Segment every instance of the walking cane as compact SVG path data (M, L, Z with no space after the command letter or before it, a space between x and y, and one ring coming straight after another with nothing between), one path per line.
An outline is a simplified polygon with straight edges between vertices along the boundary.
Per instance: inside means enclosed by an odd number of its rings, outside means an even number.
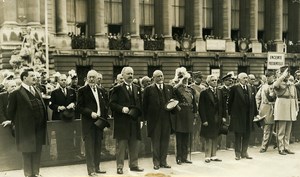
M189 133L190 149L189 153L190 157L190 161L192 161L191 158L192 144L192 133Z

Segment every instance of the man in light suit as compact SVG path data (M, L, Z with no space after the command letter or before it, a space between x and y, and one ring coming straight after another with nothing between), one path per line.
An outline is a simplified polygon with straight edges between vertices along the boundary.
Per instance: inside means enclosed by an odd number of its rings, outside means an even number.
M107 119L107 105L101 91L96 85L97 77L98 73L94 70L90 70L87 74L87 85L81 87L78 91L78 99L77 106L78 110L82 116L81 120L82 122L82 128L83 138L85 145L86 157L88 176L97 176L97 173L106 173L106 171L101 171L99 165L100 165L101 143L103 134L103 130L101 130L94 124L100 116L101 117Z
M257 111L255 97L255 92L247 83L248 77L246 73L240 73L238 76L239 83L231 87L229 95L228 106L228 113L231 119L230 125L231 129L235 134L235 152L236 160L240 160L242 158L251 159L253 158L249 156L247 151L249 143L250 134L253 129L253 120L255 115L257 115Z
M164 84L164 76L161 70L156 70L153 74L153 79L154 83L149 86L145 88L143 96L143 107L145 119L147 120L148 130L148 136L151 137L152 144L153 150L153 159L154 169L157 170L161 167L162 168L172 168L168 165L166 160L168 151L170 135L171 131L171 125L170 112L165 109L166 104L173 96L173 87L169 85Z
M141 92L140 88L136 85L132 83L133 79L133 69L130 67L124 67L121 73L124 79L124 82L114 87L111 94L110 101L110 107L113 112L114 118L114 137L116 140L116 148L117 170L117 174L123 174L124 161L126 149L128 145L129 159L129 166L131 171L135 171L140 172L144 170L138 166L138 161L139 143L141 139L140 122L139 117L141 116L142 98Z
M40 162L42 147L42 145L46 143L47 117L46 107L43 101L41 94L38 89L33 87L36 81L36 77L33 71L29 69L23 71L20 76L22 82L21 87L17 89L9 95L7 112L8 114L8 118L12 120L12 122L15 126L15 134L17 149L18 151L22 152L23 157L23 161L24 173L26 177L34 177L39 176Z

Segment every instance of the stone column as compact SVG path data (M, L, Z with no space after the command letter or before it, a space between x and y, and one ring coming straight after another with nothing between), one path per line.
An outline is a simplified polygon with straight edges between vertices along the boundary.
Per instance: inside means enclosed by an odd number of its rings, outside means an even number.
M193 0L193 8L194 14L193 12L194 24L194 34L196 41L196 51L199 52L206 52L206 45L205 41L203 41L202 29L203 27L203 0Z
M297 44L300 46L300 3L296 5L298 6L297 9L299 10L296 10L297 14L296 12L297 18L296 16L297 21L296 19L297 23L296 24L298 25L295 26L296 30L296 36ZM298 48L300 49L300 47Z
M164 37L164 50L167 51L176 51L176 41L173 40L172 35L172 19L174 19L170 17L172 17L172 11L171 0L163 0L162 2L161 0L162 12L162 17L161 15L162 21L162 30Z
M96 44L96 48L102 50L100 49L106 50L109 48L108 43L109 42L107 36L105 36L105 20L104 11L105 7L104 0L95 0L95 5L94 3L95 11L95 32Z
M32 26L33 25L40 25L40 0L27 0L27 21L28 25Z
M67 35L67 5L66 0L56 0L56 21L57 27L56 29L57 35L63 35L61 36Z
M235 52L235 44L231 39L231 1L229 0L223 0L222 7L222 14L223 18L222 23L222 31L223 39L227 40L226 41L226 47L225 51L228 52Z
M274 41L276 45L276 51L279 52L283 52L284 48L284 45L282 39L282 33L283 15L283 0L274 0L274 2L273 2L275 7L274 10Z
M129 26L131 37L131 50L144 50L144 42L140 37L140 7L139 0L130 0L129 19Z
M3 5L3 13L4 25L17 24L17 4L16 0L12 0L10 1L6 1L2 3Z
M259 43L257 38L258 28L258 0L251 0L247 1L249 2L249 29L250 39L252 47L252 53L261 53L262 51L262 47L261 43Z

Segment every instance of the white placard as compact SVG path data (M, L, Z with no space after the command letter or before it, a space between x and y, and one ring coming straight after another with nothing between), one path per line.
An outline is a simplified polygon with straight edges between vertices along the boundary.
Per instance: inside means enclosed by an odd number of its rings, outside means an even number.
M217 39L207 39L206 42L206 50L212 50L221 51L225 51L226 47L226 42L225 40Z
M284 53L268 52L267 69L278 69L283 66L285 65L285 55Z

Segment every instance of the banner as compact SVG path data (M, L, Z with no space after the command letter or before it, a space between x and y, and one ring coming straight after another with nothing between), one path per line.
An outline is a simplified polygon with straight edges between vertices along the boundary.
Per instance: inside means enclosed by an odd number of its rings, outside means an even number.
M268 52L267 68L268 69L279 69L280 67L285 65L285 55L284 53Z

